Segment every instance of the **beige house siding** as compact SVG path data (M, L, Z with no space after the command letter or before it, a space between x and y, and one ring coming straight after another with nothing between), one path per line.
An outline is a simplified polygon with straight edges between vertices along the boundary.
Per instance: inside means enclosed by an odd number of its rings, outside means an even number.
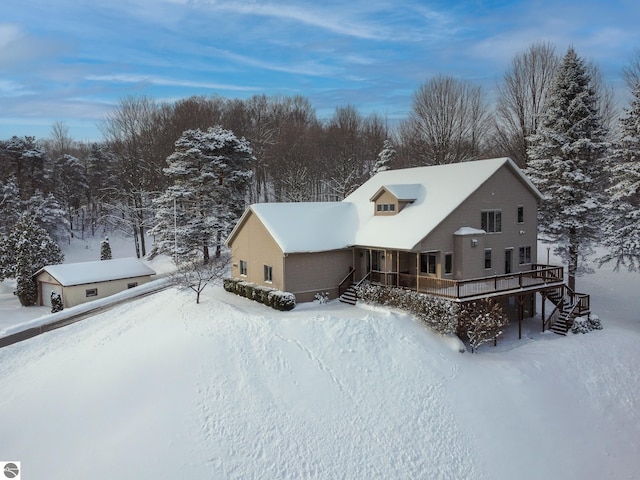
M386 191L381 192L375 200L373 205L374 211L374 215L388 216L397 214L399 211L399 204L398 200L394 195L389 192L385 190ZM385 205L383 204L394 205L394 211L378 211L377 206L380 205Z
M134 283L141 285L150 281L150 276L132 277L131 278L88 284L64 287L63 294L64 304L65 308L91 301L107 297L120 292L127 290L129 284ZM86 292L90 289L97 289L97 295L93 296L87 297Z
M128 284L135 283L141 285L151 280L149 275L116 280L78 285L70 286L62 286L57 280L47 273L43 272L35 278L38 282L39 300L39 305L50 305L50 299L44 297L43 292L50 292L49 286L61 293L63 300L63 304L64 308L69 308L86 302L104 298L128 289ZM98 295L87 297L86 292L90 289L96 289Z
M537 227L537 199L525 185L507 166L503 166L475 192L468 198L431 233L416 246L418 251L429 251L438 250L439 270L444 261L444 253L454 252L454 279L464 279L503 274L505 273L505 249L513 247L512 272L530 269L529 264L519 266L519 247L531 246L531 263L536 263ZM481 228L481 211L494 210L501 210L502 232L476 236L479 245L471 249L464 241L455 246L453 233L462 227ZM492 249L492 264L490 269L484 269L484 249ZM524 207L524 223L517 223L518 206ZM463 246L463 251L457 251Z
M232 257L231 276L237 278L242 278L249 282L274 288L285 291L283 252L256 215L250 212L231 243ZM264 282L264 265L272 266L272 282ZM247 261L247 275L240 275L240 261Z
M287 255L285 259L285 287L286 291L294 293L298 302L305 302L314 300L315 294L323 292L329 293L330 298L338 298L338 285L348 274L350 269L354 264L354 253L352 249L334 251L292 254Z

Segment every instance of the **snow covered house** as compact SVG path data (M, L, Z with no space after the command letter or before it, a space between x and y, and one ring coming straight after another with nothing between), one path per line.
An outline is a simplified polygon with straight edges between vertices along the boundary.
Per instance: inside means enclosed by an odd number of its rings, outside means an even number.
M563 284L563 268L537 264L537 207L542 195L510 158L497 158L462 163L384 171L375 175L341 202L253 204L245 211L226 242L232 252L232 277L294 293L298 302L311 301L319 292L328 292L331 299L339 296L353 283L366 279L374 283L405 288L462 301L493 296L500 301L512 317L533 314L535 292L555 288Z
M66 308L97 299L103 298L150 281L152 275L156 272L136 258L122 258L109 260L45 266L34 274L38 287L39 305L51 306L51 292L56 291L61 294L64 308Z

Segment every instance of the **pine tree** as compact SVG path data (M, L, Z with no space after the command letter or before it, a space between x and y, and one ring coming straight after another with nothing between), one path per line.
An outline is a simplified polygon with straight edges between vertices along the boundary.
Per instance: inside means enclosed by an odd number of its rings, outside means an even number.
M71 236L71 226L67 217L67 213L51 192L45 197L40 191L36 191L34 195L28 200L26 207L32 216L33 215L37 223L46 230L53 239L58 242L65 240L70 242Z
M608 253L599 259L600 265L615 260L614 270L619 270L620 266L625 266L630 271L638 271L640 266L640 82L633 91L633 98L625 116L620 119L620 139L612 154L610 174L610 185L607 191L608 197L606 207L608 214L604 222L604 235L603 242L608 248Z
M371 176L373 176L379 172L385 171L390 169L390 164L393 160L395 158L396 152L393 146L389 140L385 140L383 145L383 149L379 152L377 161L374 165L371 172Z
M111 260L112 258L112 254L110 245L108 237L105 237L105 239L101 241L101 256L100 260Z
M526 172L536 186L543 193L544 198L539 210L539 228L544 240L556 245L554 252L559 255L568 266L569 287L575 290L575 276L589 270L581 263L587 255L592 253L592 244L599 238L602 191L601 180L608 146L605 140L606 132L597 112L597 95L590 85L590 79L584 62L571 47L562 61L547 98L546 113L536 134L529 137L530 145L528 151L530 161Z
M13 228L8 236L0 242L0 280L7 278L15 278L17 283L16 291L22 305L27 306L34 305L37 301L37 285L32 275L46 265L62 263L64 257L59 247L42 227L38 226L34 217L28 214L23 214Z
M15 176L11 176L5 183L0 182L0 235L7 235L11 228L17 221L20 215L22 208L22 203L20 197L20 191Z
M201 256L205 264L209 262L209 245L216 242L216 256L220 256L220 248L223 238L229 233L244 210L246 203L246 196L252 176L252 152L248 142L243 138L238 139L232 132L216 125L205 132L198 129L185 131L175 144L175 152L167 158L168 167L163 170L172 185L153 203L156 207L156 224L150 233L157 236L153 253L165 253L185 258L195 255Z

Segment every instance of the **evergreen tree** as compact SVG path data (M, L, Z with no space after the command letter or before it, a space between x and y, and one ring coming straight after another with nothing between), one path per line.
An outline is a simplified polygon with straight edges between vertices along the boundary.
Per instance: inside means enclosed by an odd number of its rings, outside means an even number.
M59 247L42 227L38 226L34 217L28 214L23 214L14 226L9 235L0 242L0 281L6 278L15 278L17 283L16 291L22 305L27 306L34 305L37 301L37 285L32 275L46 265L62 263L64 257Z
M112 258L112 253L108 237L105 237L105 239L101 241L101 256L100 260L111 260Z
M35 219L38 224L45 229L54 240L58 242L65 240L70 242L71 234L71 227L65 210L60 204L51 192L46 197L40 191L36 191L34 195L28 200L26 208Z
M612 153L612 162L610 172L610 186L607 190L608 197L606 207L608 214L604 221L604 236L603 241L609 252L599 259L600 265L615 260L614 270L619 270L620 266L626 266L629 271L638 271L640 264L640 82L633 91L633 98L626 112L626 116L620 119L620 128L621 136L617 146Z
M371 172L371 176L373 176L379 172L385 171L390 169L390 164L393 160L396 154L396 152L393 147L393 146L389 140L385 140L383 145L383 149L379 152L377 161L376 161Z
M569 287L575 290L575 276L588 270L581 262L592 250L591 245L599 238L602 191L601 178L608 144L604 141L606 133L597 112L597 95L590 85L590 79L584 62L570 47L557 72L546 102L546 113L536 134L529 137L530 145L528 151L530 161L526 172L536 186L545 196L539 210L539 227L544 240L556 245L555 251L568 266Z
M209 244L216 242L216 256L220 256L220 247L224 236L229 233L244 210L246 203L246 196L252 176L252 149L244 138L238 139L233 132L216 126L204 132L198 129L185 131L175 144L175 152L167 158L168 167L163 170L172 185L154 202L156 209L156 224L150 233L157 236L153 253L167 253L186 258L200 253L205 264L209 262Z
M20 191L15 176L11 176L5 183L0 182L0 235L7 235L11 228L17 221L20 215L22 208L22 203L20 197Z

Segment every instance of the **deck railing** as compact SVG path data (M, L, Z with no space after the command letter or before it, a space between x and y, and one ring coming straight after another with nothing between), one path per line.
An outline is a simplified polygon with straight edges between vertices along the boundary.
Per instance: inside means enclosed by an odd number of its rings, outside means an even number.
M406 273L375 271L371 271L370 282L388 286L399 287L448 298L463 299L478 296L505 292L563 282L563 267L533 264L531 270L510 274L478 278L466 280L454 280ZM588 309L588 295L586 299Z

